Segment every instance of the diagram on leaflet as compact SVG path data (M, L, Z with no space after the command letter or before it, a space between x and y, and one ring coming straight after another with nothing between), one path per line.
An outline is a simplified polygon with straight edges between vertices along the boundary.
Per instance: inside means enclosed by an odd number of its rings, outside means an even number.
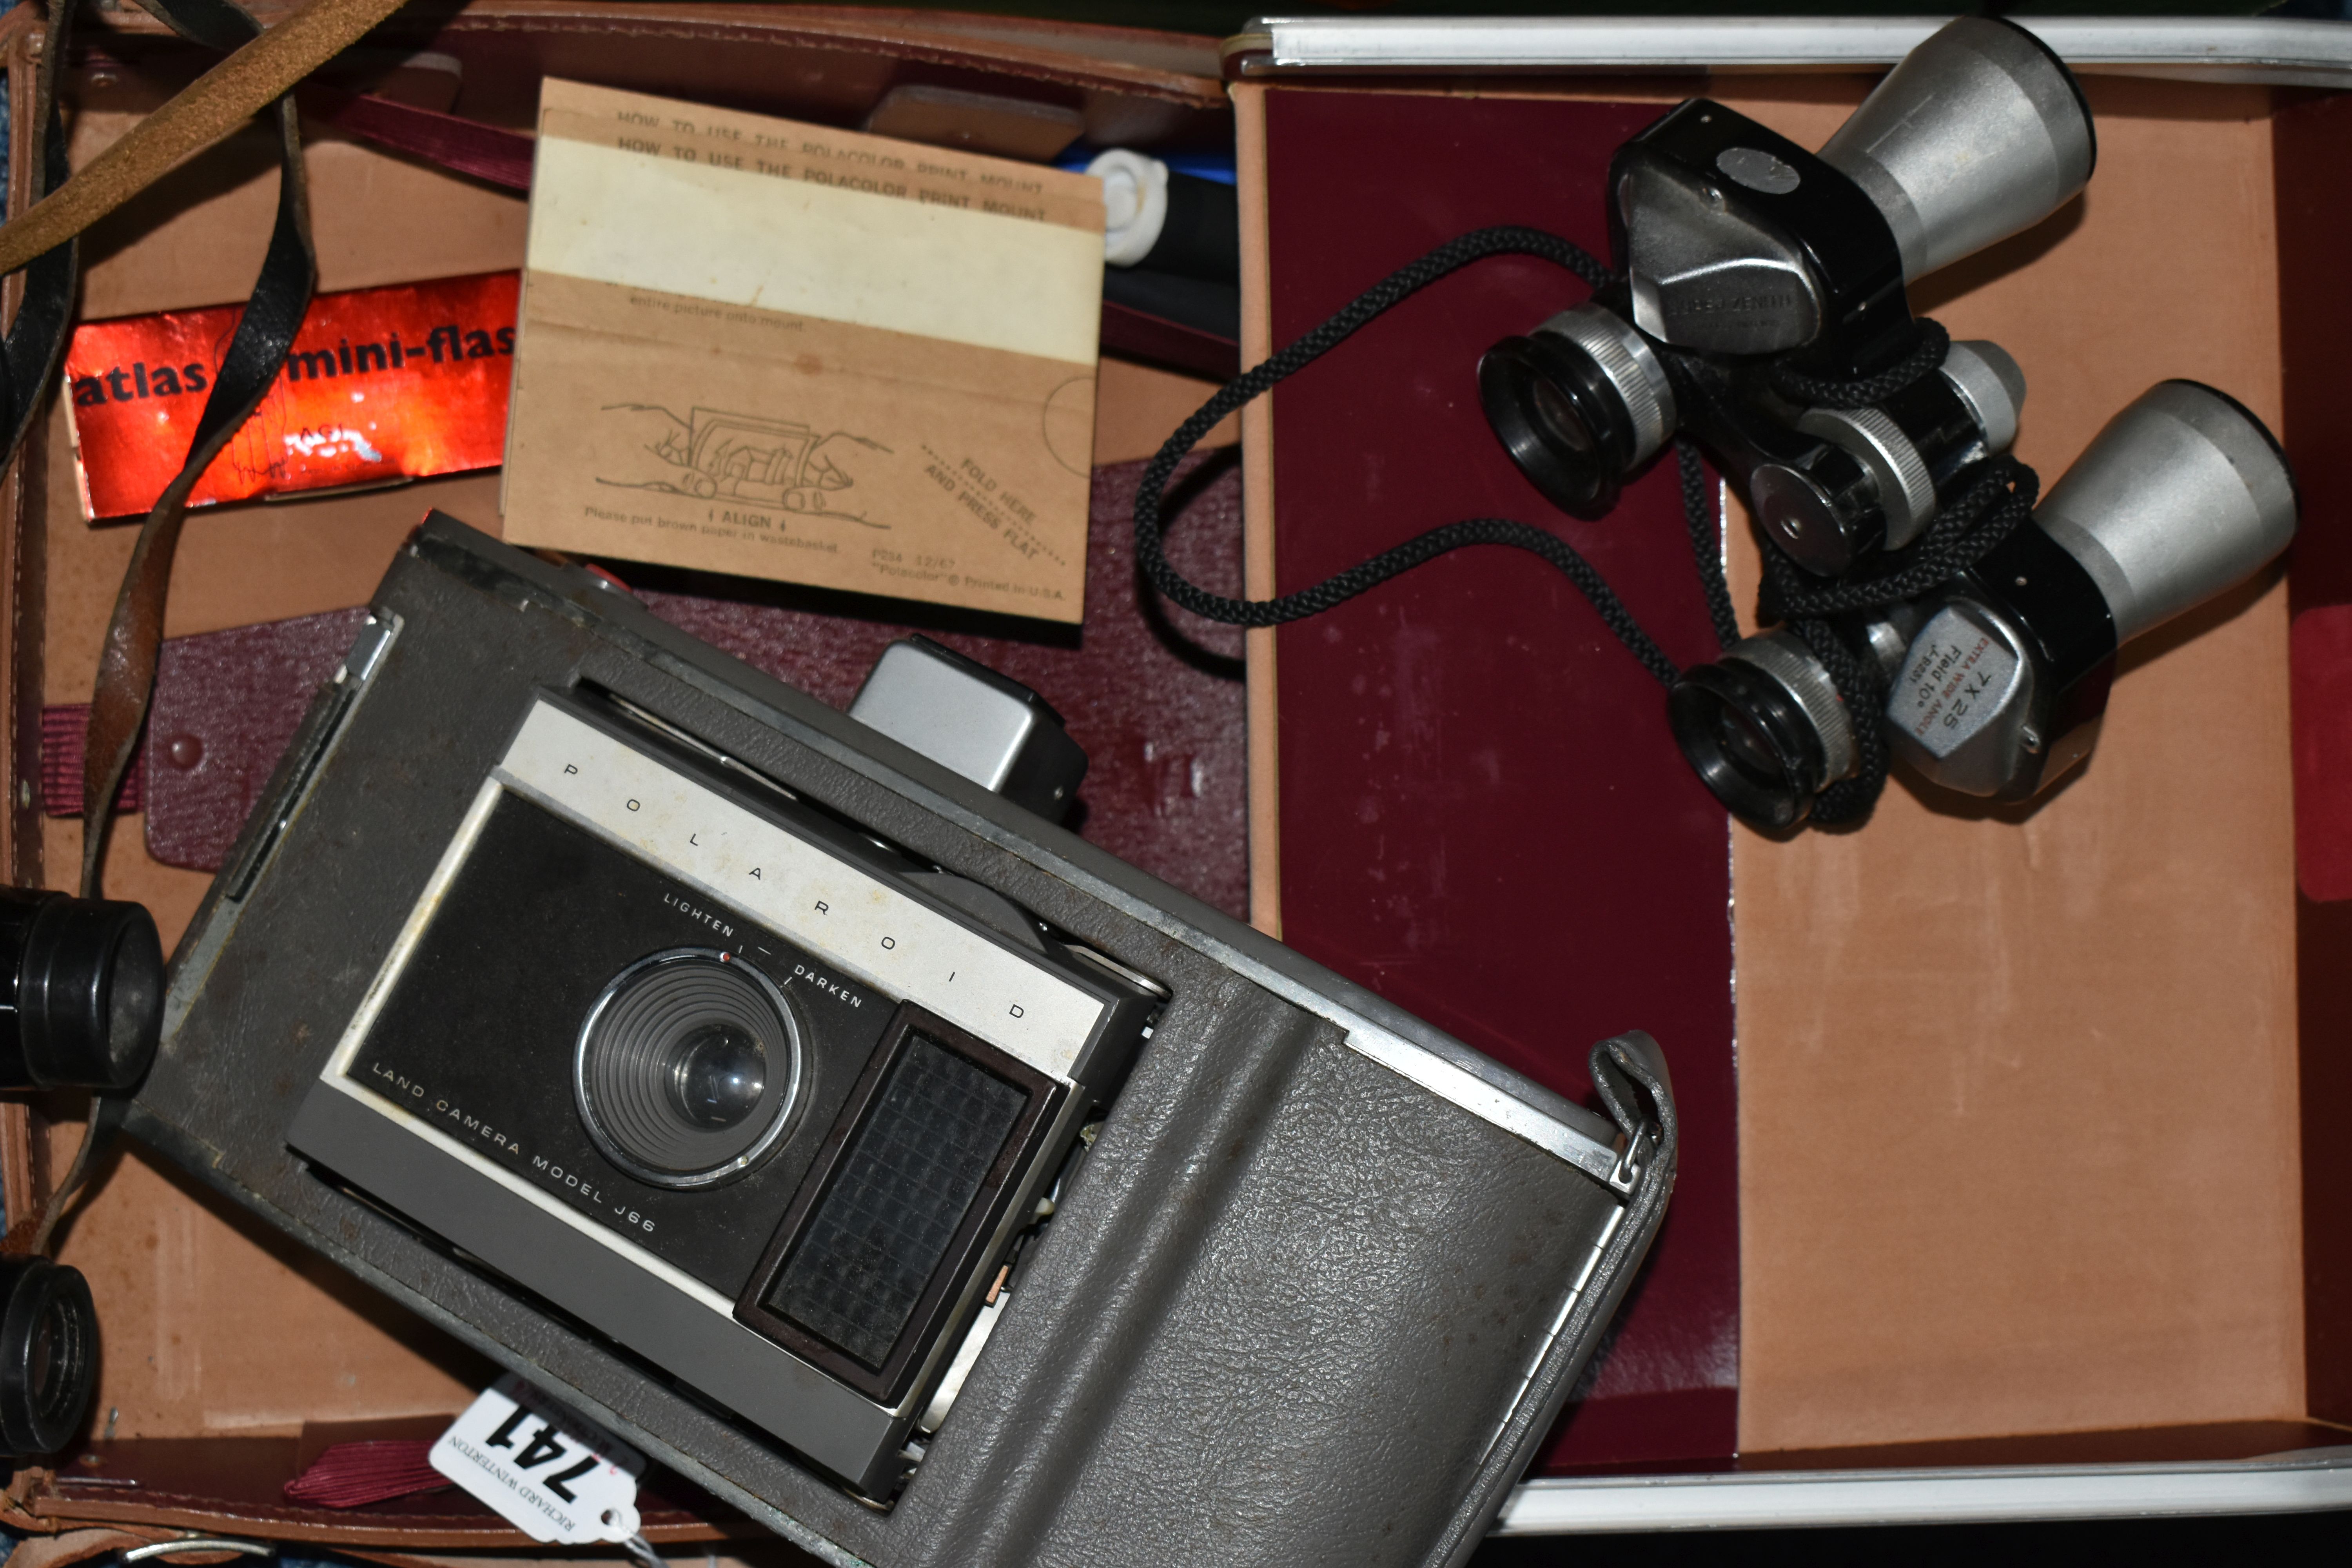
M820 436L808 425L697 407L686 420L657 405L625 404L606 406L601 411L625 428L596 479L600 485L671 492L705 500L736 500L804 514L819 514L883 530L890 526L866 515L866 498L857 493L859 480L893 454L873 439L844 431Z

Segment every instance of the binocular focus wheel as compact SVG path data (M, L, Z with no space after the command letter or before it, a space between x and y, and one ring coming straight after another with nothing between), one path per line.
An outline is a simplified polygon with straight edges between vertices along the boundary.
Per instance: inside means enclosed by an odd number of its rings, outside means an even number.
M51 1454L65 1447L78 1433L94 1392L97 1360L97 1318L88 1284L79 1270L39 1257L0 1260L0 1442L9 1455L21 1458Z

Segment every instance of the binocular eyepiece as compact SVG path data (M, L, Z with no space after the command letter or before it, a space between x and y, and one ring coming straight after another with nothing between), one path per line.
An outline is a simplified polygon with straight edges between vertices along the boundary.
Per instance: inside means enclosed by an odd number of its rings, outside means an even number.
M1590 303L1562 311L1526 336L1505 339L1483 356L1476 370L1480 395L1489 423L1519 468L1551 502L1574 516L1595 521L1616 506L1626 476L1658 453L1677 430L1678 413L1668 373L1647 340L1610 310Z
M2122 644L2248 578L2288 547L2297 524L2297 496L2285 456L2261 420L2225 395L2192 381L2160 383L2115 416L2025 523L1969 569L1913 601L1837 626L1845 650L1883 675L1889 691L1881 713L1851 714L1820 657L1785 627L1741 641L1716 663L1688 670L1669 694L1669 717L1678 743L1708 788L1738 816L1763 829L1787 829L1804 820L1820 793L1855 769L1855 727L1876 723L1896 753L1930 782L1969 795L2029 799L2090 752L2105 704L2115 653Z

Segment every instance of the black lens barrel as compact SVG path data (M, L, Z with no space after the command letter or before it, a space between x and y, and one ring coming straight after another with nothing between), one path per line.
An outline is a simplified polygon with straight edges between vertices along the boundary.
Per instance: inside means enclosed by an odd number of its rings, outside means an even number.
M1680 749L1706 785L1734 815L1759 828L1774 832L1794 827L1809 815L1813 798L1828 783L1828 754L1818 727L1780 683L1738 658L1689 668L1669 691L1669 723Z
M1481 400L1490 425L1518 468L1552 502L1579 519L1598 520L1616 505L1627 469L1635 459L1638 438L1633 416L1597 361L1582 347L1554 332L1502 339L1483 356L1476 371Z
M39 1257L0 1258L0 1447L9 1456L23 1458L54 1454L76 1436L95 1391L98 1362L97 1319L89 1286L79 1270Z
M164 960L153 919L142 906L132 902L81 900L53 892L0 887L0 1089L19 1089L78 1087L115 1093L136 1086L152 1061L159 1040L165 984Z

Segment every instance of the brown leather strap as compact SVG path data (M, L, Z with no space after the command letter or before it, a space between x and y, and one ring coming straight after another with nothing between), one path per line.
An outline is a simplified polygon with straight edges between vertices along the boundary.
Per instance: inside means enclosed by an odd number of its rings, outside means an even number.
M35 257L24 271L20 303L0 346L0 467L12 460L34 420L38 417L54 385L68 332L78 279L78 245L70 238ZM61 58L69 47L70 10L62 10L44 38L27 126L28 196L35 201L66 183L68 171L63 127L56 98Z
M392 15L405 0L311 0L310 4L240 48L144 120L56 191L0 228L0 273L12 271L84 230L193 155L226 139L298 82Z

